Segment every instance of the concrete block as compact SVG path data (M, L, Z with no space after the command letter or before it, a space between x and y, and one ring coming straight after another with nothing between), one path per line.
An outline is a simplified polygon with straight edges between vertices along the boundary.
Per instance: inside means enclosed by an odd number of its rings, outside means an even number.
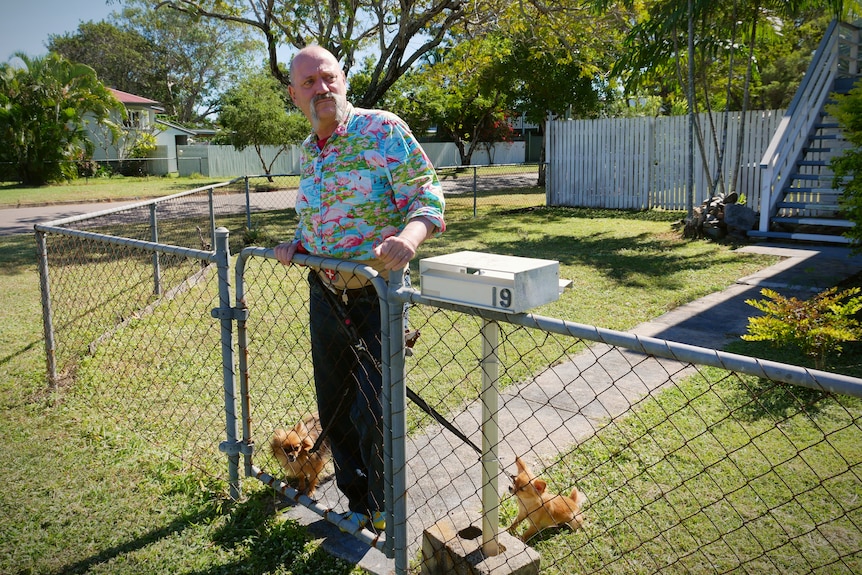
M536 551L508 533L504 531L497 536L501 552L494 556L486 557L482 551L481 518L471 522L466 515L461 514L445 518L423 532L421 575L535 575L539 574L540 556Z

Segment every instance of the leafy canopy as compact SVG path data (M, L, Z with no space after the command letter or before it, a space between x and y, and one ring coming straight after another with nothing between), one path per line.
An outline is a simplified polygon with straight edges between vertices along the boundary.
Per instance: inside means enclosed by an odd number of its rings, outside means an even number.
M203 123L206 117L218 111L218 100L224 85L233 82L251 66L253 55L259 55L260 43L252 40L248 30L235 24L198 19L173 10L155 10L152 0L124 0L122 10L113 13L109 21L81 23L76 33L49 37L49 49L60 53L71 60L91 65L105 85L155 100L162 104L168 117L185 124Z
M72 62L56 54L31 58L19 52L15 57L22 62L21 67L8 62L0 65L0 162L11 167L8 175L25 185L39 186L50 182L73 178L76 174L75 161L90 155L92 145L85 136L84 123L93 121L113 127L118 135L118 128L108 121L112 112L121 117L124 112L123 107L97 78L95 71L89 66Z
M291 145L301 142L311 131L311 127L306 118L289 104L284 90L280 83L267 73L259 73L250 76L227 91L219 118L222 125L228 134L227 138L230 143L241 150L252 146L257 153L265 173L269 174L275 159ZM274 158L267 162L261 146L275 146L279 148Z

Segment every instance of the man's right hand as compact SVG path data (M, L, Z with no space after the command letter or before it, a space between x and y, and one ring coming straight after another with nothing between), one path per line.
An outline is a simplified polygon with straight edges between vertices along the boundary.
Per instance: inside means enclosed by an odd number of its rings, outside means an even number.
M275 258L281 263L288 266L291 262L293 257L298 250L300 244L298 240L293 240L295 241L282 243L278 245L274 248Z

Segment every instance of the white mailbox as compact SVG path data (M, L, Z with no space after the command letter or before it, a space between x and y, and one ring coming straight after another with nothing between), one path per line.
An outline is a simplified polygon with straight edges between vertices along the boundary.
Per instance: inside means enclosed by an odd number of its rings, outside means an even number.
M446 255L421 259L419 264L422 295L429 298L502 312L517 313L557 300L562 289L568 282L561 282L559 276L559 261L500 255L469 251L463 251Z

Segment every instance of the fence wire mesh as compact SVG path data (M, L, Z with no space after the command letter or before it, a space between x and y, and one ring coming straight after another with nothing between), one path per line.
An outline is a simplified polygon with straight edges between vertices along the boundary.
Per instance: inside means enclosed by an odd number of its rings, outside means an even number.
M853 395L832 394L730 369L659 357L593 337L500 321L497 421L499 425L497 491L499 506L490 510L499 521L504 551L497 560L511 567L538 559L541 573L718 573L737 572L862 573L862 500L859 381ZM68 377L68 400L89 404L94 418L131 431L213 476L224 480L225 401L219 322L211 311L220 306L217 272L197 229L212 230L215 223L201 212L221 214L215 220L232 231L245 229L246 208L209 208L209 190L205 209L175 198L176 205L156 212L178 214L177 220L159 220L158 246L151 245L150 206L67 224L68 231L50 228L47 249L57 365ZM248 433L242 440L254 448L249 460L277 478L284 474L267 447L275 429L289 427L316 409L308 329L308 268L282 266L270 257L253 257L245 264L243 305L247 308ZM442 544L457 550L476 549L481 543L483 481L479 454L411 402L407 409L406 460L394 464L407 474L407 499L406 544L410 572L438 573L442 561L422 548L430 533L448 533ZM407 385L479 446L486 432L482 412L484 338L482 313L419 302L409 306L409 327L420 334L404 368ZM554 494L584 493L583 526L545 529L522 545L526 523L504 535L519 513L516 498L508 491L519 456ZM331 462L315 498L327 508L346 510L346 501L333 483ZM276 208L267 224L292 229L290 209ZM164 249L168 243L189 248L187 252Z
M58 235L51 236L49 256L53 320L59 381L67 386L67 400L81 402L99 418L123 429L130 430L151 445L158 446L217 477L223 478L224 460L216 451L225 429L220 333L210 311L218 306L218 280L214 263L194 257L157 252L147 248L110 243L98 238ZM159 270L160 280L155 279L154 268Z
M583 526L575 531L565 525L542 531L526 543L540 555L541 573L699 573L748 572L853 573L862 568L862 513L860 509L860 403L857 398L830 394L731 371L651 356L619 346L503 323L498 351L500 400L496 414L499 430L498 516L501 528L509 528L518 514L517 499L509 492L517 455L547 484L547 493L569 495L575 488L585 495ZM250 395L255 445L265 445L276 427L293 424L315 408L307 348L304 271L260 259L248 268L249 348ZM413 572L448 572L456 567L422 550L423 541L448 534L448 549L477 549L481 541L483 481L479 454L411 402L407 412L407 546ZM406 384L477 445L482 445L483 320L475 315L415 304L409 309L409 326L421 333L406 363ZM511 568L537 558L513 539L502 540L508 550L499 558ZM345 509L346 502L329 477L315 496L325 508ZM268 452L257 449L254 463L277 477L283 473ZM522 536L528 525L524 522L511 535Z
M514 457L520 457L547 485L547 493L569 495L575 488L586 496L581 529L573 530L566 525L541 532L527 543L541 555L541 573L713 573L738 572L857 573L862 566L860 492L860 400L784 384L736 372L650 356L624 348L503 323L500 348L499 442L501 527L511 526L518 513L517 499L508 489L518 472ZM481 475L476 454L413 408L408 443L410 544L420 568L438 573L439 559L420 555L422 533L436 521L455 528L435 532L450 535L449 547L459 550L464 536L477 537L481 519ZM479 443L483 422L479 403L481 340L477 318L438 309L413 308L410 322L422 332L415 358L408 362L408 383ZM512 534L524 535L526 524L521 524ZM514 565L526 559L513 557Z

